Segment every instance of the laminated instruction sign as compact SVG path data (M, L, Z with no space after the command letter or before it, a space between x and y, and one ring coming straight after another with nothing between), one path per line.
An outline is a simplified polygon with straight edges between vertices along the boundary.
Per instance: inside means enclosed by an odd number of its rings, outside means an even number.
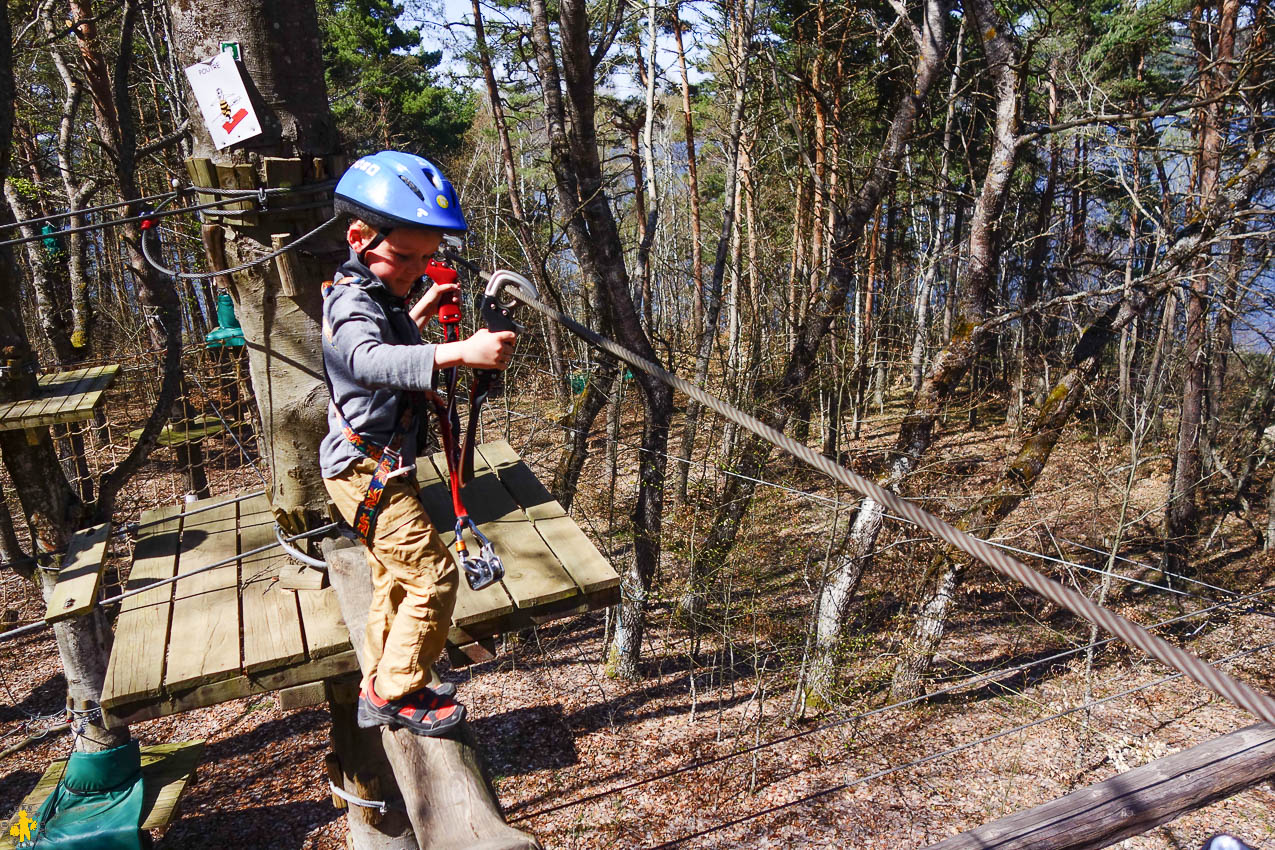
M230 52L223 52L212 58L186 68L185 72L195 95L215 147L220 150L260 134L262 130L233 56Z

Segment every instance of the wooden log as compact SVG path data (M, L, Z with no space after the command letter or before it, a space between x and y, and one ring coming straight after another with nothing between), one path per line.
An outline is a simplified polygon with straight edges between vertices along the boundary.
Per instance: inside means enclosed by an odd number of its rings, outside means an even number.
M1275 776L1275 726L1261 722L1136 768L1036 807L1003 818L932 845L928 850L1020 850L1087 850L1106 847L1160 825Z
M470 729L463 723L455 738L428 738L400 729L361 730L356 727L353 707L338 701L332 703L333 744L344 775L371 774L378 777L381 799L401 798L420 848L469 848L485 850L539 850L540 845L533 837L506 824L498 801L482 766ZM329 569L329 577L356 652L361 656L366 619L371 599L371 578L362 550L343 541L325 541L322 546ZM387 778L376 763L385 758L393 769ZM379 844L360 845L356 839L355 848L382 848ZM351 834L356 827L351 817Z

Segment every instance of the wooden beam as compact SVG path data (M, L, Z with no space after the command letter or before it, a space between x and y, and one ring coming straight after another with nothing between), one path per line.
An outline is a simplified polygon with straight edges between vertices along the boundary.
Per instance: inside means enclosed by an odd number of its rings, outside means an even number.
M75 532L72 536L57 577L57 582L49 601L45 619L50 623L88 613L95 605L103 571L110 528L109 522Z
M1003 818L932 845L928 850L1026 850L1087 850L1106 847L1170 821L1183 814L1228 797L1275 776L1275 726L1261 722L1136 768L1036 807Z
M333 699L333 745L346 780L376 785L382 800L402 799L419 847L481 847L485 850L540 850L535 838L505 823L500 805L481 765L471 732L463 722L456 738L422 737L401 729L391 731L381 726L379 737L354 727L354 711ZM322 544L330 579L351 635L363 635L373 588L362 548L335 548L330 540ZM350 817L349 824L355 847L379 847L373 824L364 824ZM363 639L353 641L356 653L363 653ZM384 772L386 759L392 771Z

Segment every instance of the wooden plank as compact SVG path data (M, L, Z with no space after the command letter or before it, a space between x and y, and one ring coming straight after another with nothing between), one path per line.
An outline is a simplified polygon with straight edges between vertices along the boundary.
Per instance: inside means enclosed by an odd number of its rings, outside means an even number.
M290 560L280 566L279 573L278 587L285 590L320 590L327 586L327 579L325 571Z
M295 595L278 587L278 573L289 561L288 556L276 548L240 560L242 607L243 651L243 670L248 673L303 661L306 657L300 616ZM275 541L274 517L265 494L257 498L239 503L239 552L246 552Z
M198 764L203 755L205 744L203 740L185 741L142 747L141 756L143 779L143 801L141 815L141 828L146 830L162 828L176 819L182 794L194 779Z
M203 157L192 157L185 161L188 173L194 186L200 187L217 188L218 184L216 173L211 159ZM215 202L219 198L209 193L197 193L197 199L200 204Z
M1259 723L1136 768L1036 807L1003 818L932 845L928 850L974 850L978 848L1001 850L1086 850L1105 847L1146 831L1275 776L1275 725Z
M178 568L179 576L227 559L231 563L177 580L174 595L172 623L164 681L164 690L170 693L187 687L237 675L241 672L240 641L240 611L238 590L236 504L228 504L191 516L183 525L181 542L182 552Z
M279 690L279 707L286 712L302 708L320 705L326 702L326 684L322 681L318 681Z
M307 663L249 675L236 676L147 700L138 700L104 709L103 715L107 728L114 728L222 703L231 700L343 675L359 669L353 649Z
M77 413L88 413L98 405L103 395L112 383L119 369L118 365L98 367L96 375L92 376L92 387L84 393L84 397L77 407Z
M123 702L155 697L161 693L171 609L173 585L165 584L123 600L117 621L114 642L104 685L101 703L105 708ZM143 587L152 582L174 577L178 560L181 523L181 505L173 505L144 513L140 519L140 532L134 552L134 563L123 590L128 591Z
M91 384L90 369L78 369L46 376L38 382L38 393L45 403L37 410L30 411L33 415L53 417L64 411L69 403L74 407L74 400Z
M50 598L45 618L49 623L82 615L90 611L96 603L97 595L104 567L105 553L109 537L110 526L108 522L75 532L72 536L57 577L57 582Z
M575 583L563 569L561 563L531 526L526 516L490 469L476 457L474 478L466 485L462 495L473 519L480 529L491 541L504 564L506 576L502 584L519 609L526 609L578 595L579 591ZM446 468L446 462L441 452L434 457L435 468L441 474Z
M334 595L330 587L317 590L306 590L288 591L295 593L302 615L306 647L309 658L315 660L331 655L350 651L352 647L350 634L343 621Z
M478 446L478 452L496 473L515 499L531 519L536 530L595 608L613 604L621 581L616 571L593 543L567 514L507 442L502 440Z
M452 618L453 625L465 628L498 620L514 611L515 605L500 582L476 592L470 589L462 574ZM460 570L460 564L450 546L454 540L455 515L453 511L449 485L428 460L418 458L417 477L421 487L420 498L443 542L449 549Z
M0 407L0 430L16 430L85 420L91 418L94 409L118 372L120 366L111 365L47 374L39 378L37 398L12 402Z
M446 649L450 664L453 669L459 669L477 663L482 663L496 659L495 637L489 637L481 640L457 646L450 643L447 644Z
M141 770L143 781L143 798L141 812L141 829L146 830L162 828L172 822L177 814L180 797L192 779L204 750L204 740L141 747ZM18 808L33 817L55 788L65 772L66 759L60 759L51 763L34 788L23 800ZM0 848L16 848L15 839L6 828L0 834Z
M478 445L477 451L495 472L518 503L531 519L565 516L567 513L507 441L498 440Z

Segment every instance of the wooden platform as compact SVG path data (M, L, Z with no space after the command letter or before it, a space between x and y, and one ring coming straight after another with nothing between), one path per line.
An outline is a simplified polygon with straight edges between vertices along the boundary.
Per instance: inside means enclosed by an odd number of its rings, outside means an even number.
M110 386L119 370L118 364L45 374L39 377L36 398L0 404L0 430L16 430L92 419L94 410L101 401L105 390Z
M141 747L141 768L143 779L143 799L141 815L141 830L159 829L176 818L181 795L193 779L204 748L204 741L192 741ZM62 759L52 762L34 788L23 800L17 811L25 811L32 817L53 791L64 773L66 760ZM9 850L16 847L16 840L6 828L0 835L0 850Z
M291 560L277 548L243 559L235 556L275 540L272 517L264 495L237 503L209 508L225 498L173 506L143 515L128 590L229 558L232 563L127 599L122 605L102 699L108 725L137 722L261 692L321 681L357 670L357 662L331 590L284 590L277 578ZM591 542L559 506L505 441L480 445L475 478L465 489L466 502L480 528L491 538L506 566L506 581L474 594L462 580L448 642L461 648L497 634L617 602L619 577ZM448 490L436 468L423 459L418 469L423 503L448 542L454 522Z

